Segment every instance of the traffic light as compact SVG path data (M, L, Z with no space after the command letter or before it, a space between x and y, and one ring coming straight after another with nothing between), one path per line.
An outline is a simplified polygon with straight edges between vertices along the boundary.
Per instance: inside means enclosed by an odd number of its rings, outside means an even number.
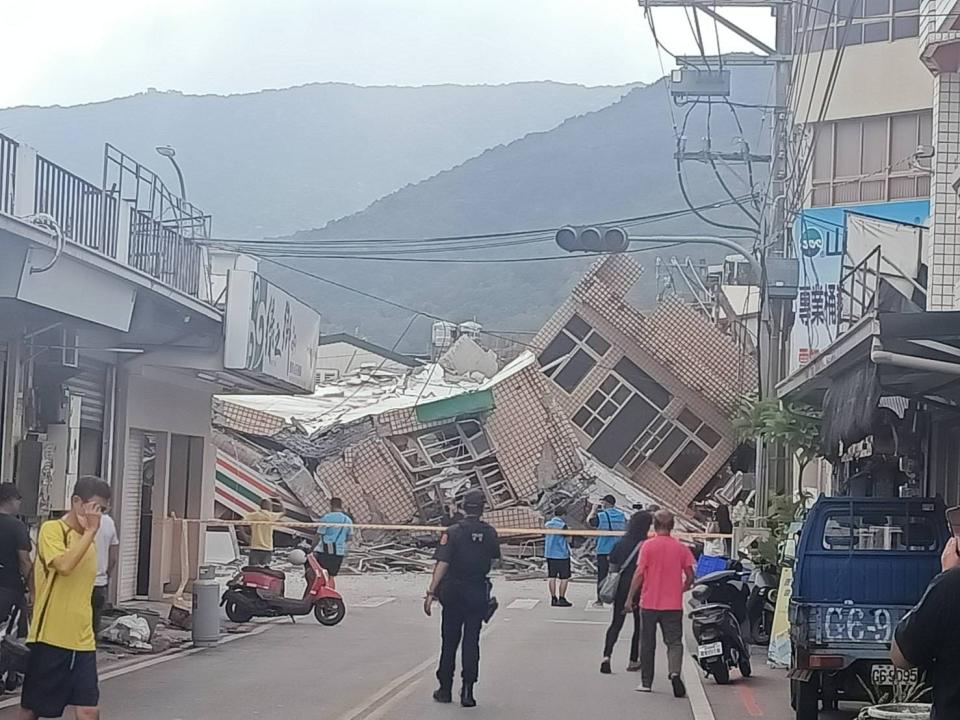
M564 226L558 230L555 237L557 245L562 249L568 252L617 253L626 251L629 246L629 239L625 230L618 227L609 228L593 226L582 227Z

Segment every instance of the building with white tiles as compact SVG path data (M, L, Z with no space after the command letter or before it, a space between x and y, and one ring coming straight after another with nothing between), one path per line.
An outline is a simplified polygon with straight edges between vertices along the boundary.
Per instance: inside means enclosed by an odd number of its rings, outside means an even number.
M648 313L631 306L626 295L641 276L642 268L627 255L611 255L598 262L582 279L535 339L541 371L551 380L558 403L572 423L580 443L598 461L627 475L634 483L677 507L686 508L707 486L730 457L738 442L732 423L742 397L755 389L757 380L756 359L749 351L750 338L723 332L718 325L698 309L674 297Z

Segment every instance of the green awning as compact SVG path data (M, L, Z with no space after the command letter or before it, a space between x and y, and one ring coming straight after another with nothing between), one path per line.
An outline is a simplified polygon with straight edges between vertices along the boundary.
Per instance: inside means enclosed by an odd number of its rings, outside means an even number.
M492 390L487 389L474 392L465 393L451 397L421 404L416 406L416 415L419 422L427 423L473 413L494 409L494 402Z

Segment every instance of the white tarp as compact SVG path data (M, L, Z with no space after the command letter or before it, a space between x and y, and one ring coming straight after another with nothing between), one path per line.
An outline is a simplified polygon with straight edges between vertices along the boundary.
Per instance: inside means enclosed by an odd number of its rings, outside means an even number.
M912 279L917 278L924 255L925 228L915 225L886 220L852 212L846 212L846 250L844 262L845 271L857 265L879 246L881 250L880 272L882 276L908 298L912 296L915 286L902 275Z

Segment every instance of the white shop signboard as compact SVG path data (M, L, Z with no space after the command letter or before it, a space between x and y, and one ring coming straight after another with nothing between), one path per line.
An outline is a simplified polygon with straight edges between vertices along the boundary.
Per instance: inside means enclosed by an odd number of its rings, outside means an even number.
M320 314L253 271L230 269L228 274L225 333L224 368L253 374L263 381L272 382L295 392L313 392L315 388L316 359L320 328Z

